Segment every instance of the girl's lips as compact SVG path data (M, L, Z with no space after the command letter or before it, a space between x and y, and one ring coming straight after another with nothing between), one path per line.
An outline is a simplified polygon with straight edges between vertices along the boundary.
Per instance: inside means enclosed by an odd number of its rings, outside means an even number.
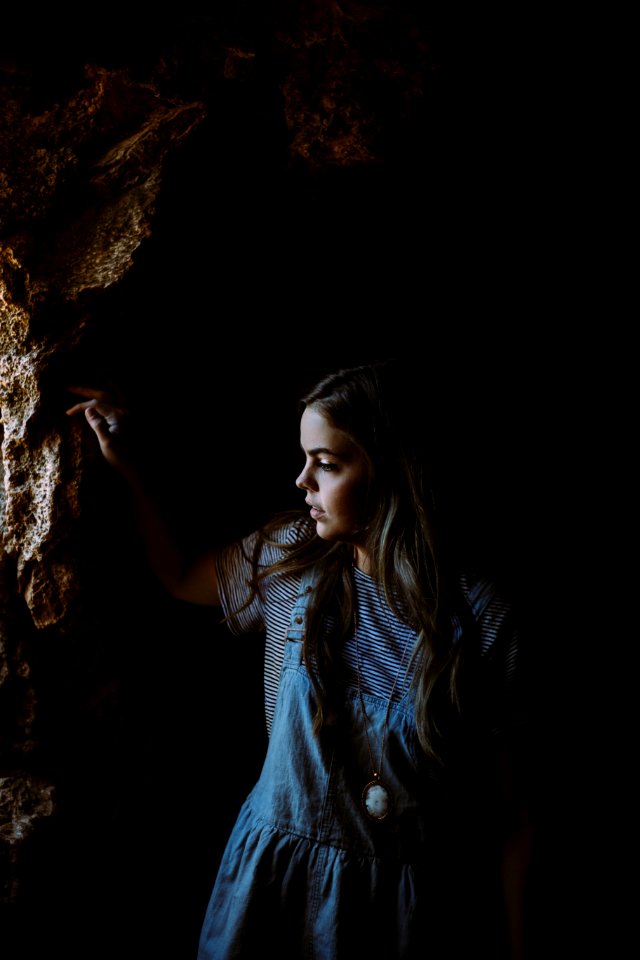
M318 519L325 514L324 513L324 512L318 508L312 506L310 510L310 514L313 520L314 519Z

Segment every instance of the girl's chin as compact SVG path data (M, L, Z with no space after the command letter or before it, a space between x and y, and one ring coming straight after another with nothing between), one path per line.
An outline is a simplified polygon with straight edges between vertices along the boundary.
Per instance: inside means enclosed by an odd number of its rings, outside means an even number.
M344 538L340 531L336 531L332 526L330 522L324 519L318 519L316 522L316 532L319 537L328 541L336 541L344 539Z
M320 519L316 521L316 533L321 538L330 541L347 543L355 545L360 539L355 531L336 528L328 519Z
M320 520L316 522L316 532L319 537L323 539L332 540L336 538L331 534L331 530L327 528L327 524Z

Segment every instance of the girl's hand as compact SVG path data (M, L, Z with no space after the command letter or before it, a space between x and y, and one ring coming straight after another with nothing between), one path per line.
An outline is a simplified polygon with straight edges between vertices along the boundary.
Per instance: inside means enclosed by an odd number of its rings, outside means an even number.
M102 454L109 464L125 476L132 475L132 464L126 450L125 438L126 434L125 424L128 417L128 411L117 404L112 394L88 387L78 386L69 386L69 392L87 398L66 410L67 416L73 416L84 412L87 421L97 436Z

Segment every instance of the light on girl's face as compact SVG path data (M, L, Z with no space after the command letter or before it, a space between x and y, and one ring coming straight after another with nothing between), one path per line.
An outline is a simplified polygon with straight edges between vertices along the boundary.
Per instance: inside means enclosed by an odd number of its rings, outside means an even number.
M332 541L342 541L358 544L362 539L360 531L364 521L363 500L362 494L367 478L367 463L362 453L343 431L339 430L318 410L312 406L306 408L302 415L300 426L300 442L305 458L303 470L296 480L296 485L306 493L305 501L309 507L312 519L316 522L317 532L321 538Z

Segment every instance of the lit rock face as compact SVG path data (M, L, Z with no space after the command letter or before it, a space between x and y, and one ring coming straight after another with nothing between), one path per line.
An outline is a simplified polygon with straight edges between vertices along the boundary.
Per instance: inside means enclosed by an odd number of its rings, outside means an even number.
M85 86L65 102L36 115L22 112L17 89L4 114L0 206L4 238L0 246L0 406L2 414L2 456L0 646L0 715L7 718L0 741L4 769L15 764L17 769L0 778L0 873L5 880L0 890L0 902L11 902L18 893L19 850L41 821L54 813L54 786L29 769L38 699L31 682L30 652L24 636L30 621L16 614L16 604L26 604L31 624L36 630L68 629L80 582L70 538L80 517L81 428L64 418L63 385L56 382L62 360L81 342L92 304L103 290L117 283L130 269L134 252L150 233L150 222L161 183L163 161L204 117L203 104L170 102L150 85L132 83L123 72L88 68Z
M120 280L131 266L134 251L150 233L150 221L160 185L163 160L204 116L203 105L167 103L151 88L126 83L122 75L96 69L85 88L64 107L52 109L43 116L24 117L7 132L7 154L24 162L13 160L12 178L2 198L10 220L15 210L16 233L0 250L2 325L0 329L0 373L6 503L2 549L16 560L19 586L38 628L60 622L74 597L74 566L60 548L70 524L78 515L77 485L79 469L77 430L61 429L60 410L53 408L46 388L58 361L80 341L86 321L83 305ZM22 176L26 179L25 206L34 220L51 224L46 245L33 256L27 251L32 239L25 231L24 212L17 209ZM77 195L61 214L58 194L72 184ZM79 158L93 152L91 162ZM108 144L100 154L95 146Z

